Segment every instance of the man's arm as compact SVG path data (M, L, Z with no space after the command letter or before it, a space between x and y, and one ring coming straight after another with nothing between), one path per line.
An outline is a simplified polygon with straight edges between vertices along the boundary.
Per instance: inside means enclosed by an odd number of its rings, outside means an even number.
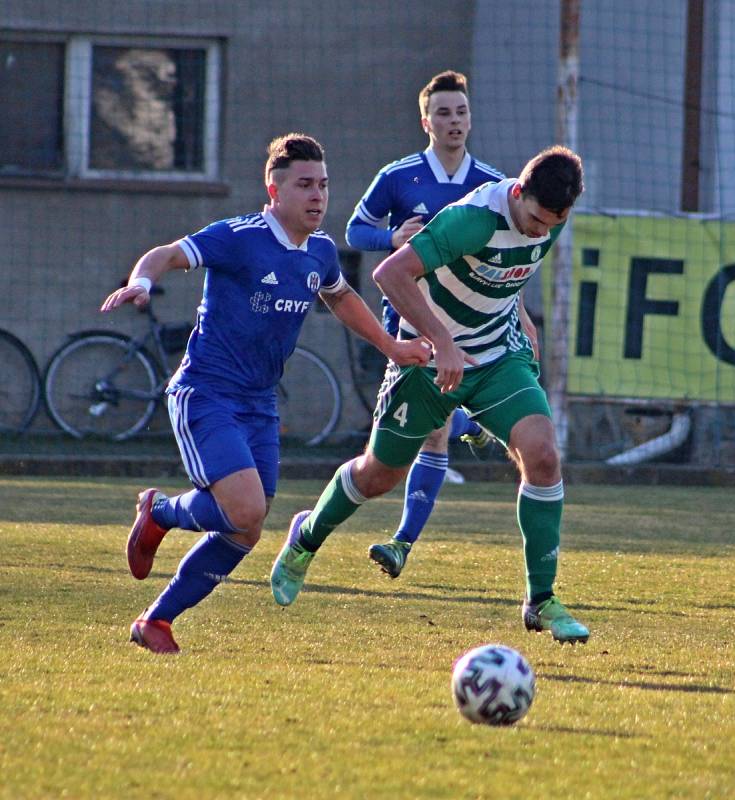
M531 318L524 304L523 293L520 294L519 301L519 317L521 325L523 331L529 339L533 349L535 360L540 361L540 351L538 339L538 333L536 327Z
M423 219L421 215L411 217L404 221L400 227L394 231L383 229L364 221L355 213L348 223L346 231L346 239L349 245L358 249L367 251L394 250L402 246L406 241L423 227Z
M128 280L128 285L117 290L106 298L101 307L102 312L108 312L126 303L131 302L140 307L145 305L150 301L149 288L167 272L174 269L186 269L190 266L187 257L177 242L166 245L158 246L145 253L136 263Z
M382 220L389 214L392 203L392 194L389 184L389 179L382 170L374 178L367 190L358 202L347 224L345 235L347 243L354 248L367 251L391 250L391 231L379 226Z
M399 314L432 343L437 371L436 383L445 393L457 388L461 382L465 363L476 363L474 359L466 354L456 346L449 332L442 322L434 315L423 297L415 281L425 273L424 265L410 244L403 246L378 265L373 274L375 282Z
M398 249L423 226L423 218L419 215L408 218L395 230L379 227L381 221L396 211L396 194L400 189L400 181L398 185L384 167L375 177L355 208L347 224L345 236L349 245L358 249L368 251L389 251Z
M365 221L358 216L356 211L348 222L345 234L346 241L350 246L363 251L378 251L391 249L391 231L378 227Z
M360 296L350 286L347 286L335 293L320 292L321 298L337 318L351 330L374 346L400 366L425 365L428 361L430 354L430 345L422 338L402 342L395 339L386 332Z

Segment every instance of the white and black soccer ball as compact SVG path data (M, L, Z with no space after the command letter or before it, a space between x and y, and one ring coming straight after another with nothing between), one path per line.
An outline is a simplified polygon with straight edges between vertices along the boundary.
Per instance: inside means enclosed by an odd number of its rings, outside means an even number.
M514 724L528 712L535 695L535 675L528 661L517 651L507 646L496 644L486 644L468 651L455 662L451 684L454 701L461 714L471 722L497 726Z

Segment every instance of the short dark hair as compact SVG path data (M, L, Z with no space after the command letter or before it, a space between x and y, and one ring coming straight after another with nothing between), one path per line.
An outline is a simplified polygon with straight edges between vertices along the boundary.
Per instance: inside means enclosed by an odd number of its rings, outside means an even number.
M428 112L430 96L440 91L454 91L463 92L466 96L468 92L467 85L467 79L464 74L451 70L447 70L432 77L428 84L420 90L418 99L421 116L426 117Z
M580 157L570 149L561 145L554 145L543 150L528 162L523 169L518 179L523 194L533 196L541 207L554 213L558 216L573 205L580 194L584 191L582 162Z
M273 170L288 168L293 161L315 161L320 162L324 161L324 150L321 144L313 138L303 133L289 133L273 139L268 146L268 157L265 167L265 178L266 186L270 181Z

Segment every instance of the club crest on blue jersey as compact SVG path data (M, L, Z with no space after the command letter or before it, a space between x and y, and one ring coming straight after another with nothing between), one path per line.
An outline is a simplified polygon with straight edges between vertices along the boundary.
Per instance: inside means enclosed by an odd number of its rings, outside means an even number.
M320 276L316 271L312 271L307 277L307 286L311 292L316 294L319 290L321 283Z

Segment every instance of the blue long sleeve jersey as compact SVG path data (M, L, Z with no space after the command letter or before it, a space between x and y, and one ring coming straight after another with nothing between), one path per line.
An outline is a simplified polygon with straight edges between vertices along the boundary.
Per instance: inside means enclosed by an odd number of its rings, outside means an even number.
M375 251L392 249L391 236L408 218L420 215L424 224L434 217L445 206L460 199L483 183L501 181L505 176L493 167L477 160L467 152L455 175L449 177L434 151L429 148L424 151L410 155L382 167L357 205L347 225L346 238L349 245L361 250ZM378 227L387 216L388 228Z

